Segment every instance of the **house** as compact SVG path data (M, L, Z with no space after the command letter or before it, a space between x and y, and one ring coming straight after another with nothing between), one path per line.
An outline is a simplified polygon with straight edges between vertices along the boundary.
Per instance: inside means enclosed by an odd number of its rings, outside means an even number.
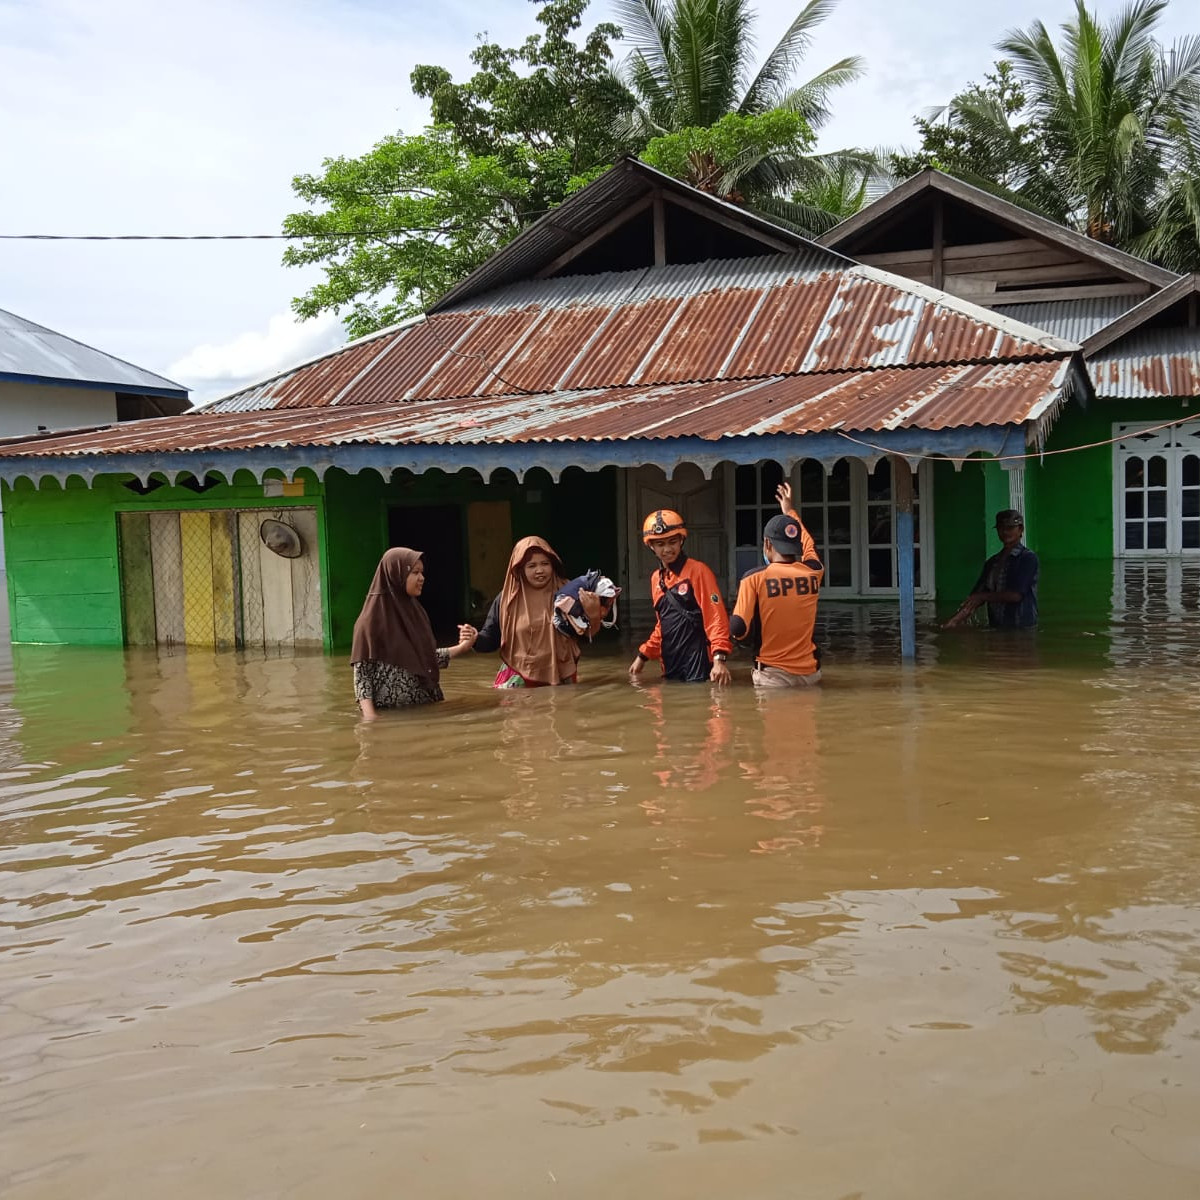
M9 574L14 640L130 644L345 648L377 558L389 544L414 545L427 553L426 603L443 623L481 612L499 587L512 540L534 531L548 537L574 569L603 565L629 588L634 626L649 619L645 593L651 562L637 535L644 512L670 506L686 513L692 552L714 566L730 596L741 572L756 561L776 482L790 476L826 562L830 597L900 600L906 653L911 653L915 601L960 594L971 581L986 543L987 512L1022 497L1014 456L1039 451L1093 392L1077 342L936 286L819 245L627 159L523 232L417 319L364 338L219 400L201 412L0 446L7 529L23 551L71 560L69 587L47 597L18 569ZM300 553L289 557L268 543L273 521L293 526Z
M1020 464L1011 474L1013 502L1026 510L1028 538L1043 558L1063 566L1057 577L1080 597L1088 590L1107 599L1112 593L1115 567L1141 559L1181 560L1200 554L1200 374L1200 328L1197 321L1197 283L1064 228L1018 206L934 170L927 169L821 237L821 244L857 259L951 291L993 311L1080 344L1091 384L1086 404L1069 405L1045 441L1045 456ZM1079 603L1064 593L1053 604Z
M115 422L180 414L190 407L186 389L169 380L12 313L0 309L0 438L26 438L45 432L105 425ZM4 541L0 537L0 571L4 570Z

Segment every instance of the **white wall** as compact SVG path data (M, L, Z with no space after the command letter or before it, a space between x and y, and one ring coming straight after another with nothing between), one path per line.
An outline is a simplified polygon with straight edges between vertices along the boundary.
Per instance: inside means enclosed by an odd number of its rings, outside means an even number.
M98 389L60 387L4 381L0 383L0 438L37 434L39 425L51 431L113 423L117 418L115 392ZM0 522L0 586L5 568L2 527ZM0 638L5 631L0 626Z
M59 387L13 382L0 382L0 438L36 433L40 424L53 431L115 422L117 418L115 392L95 389Z

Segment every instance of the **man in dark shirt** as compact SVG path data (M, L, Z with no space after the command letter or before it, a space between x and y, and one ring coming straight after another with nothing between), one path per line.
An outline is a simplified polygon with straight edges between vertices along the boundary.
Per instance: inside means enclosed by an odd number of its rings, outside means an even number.
M1037 556L1022 544L1024 522L1020 512L1009 508L996 513L996 531L1003 544L1002 550L988 559L970 594L943 628L953 628L966 622L978 608L986 604L991 628L1015 629L1036 627L1038 621L1037 588L1039 565Z

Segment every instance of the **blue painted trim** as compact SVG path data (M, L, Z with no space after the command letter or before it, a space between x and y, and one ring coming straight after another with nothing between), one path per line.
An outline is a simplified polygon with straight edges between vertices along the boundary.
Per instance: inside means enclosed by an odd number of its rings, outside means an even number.
M914 523L912 510L900 508L896 514L897 559L900 610L901 658L905 661L914 661L916 652L915 617Z
M0 372L0 381L69 388L84 390L100 390L123 394L152 396L188 400L189 393L187 389L177 389L149 387L127 383L102 382L5 372Z
M256 449L68 456L44 455L0 458L0 479L80 476L86 480L102 474L131 473L145 480L152 473L219 473L227 479L238 469L247 469L260 478L267 469L291 474L304 467L321 477L333 466L351 473L373 468L386 478L395 469L419 473L435 468L450 472L473 468L486 480L498 469L512 470L520 477L534 467L546 469L555 477L570 466L593 472L607 466L630 468L655 464L669 471L684 463L696 464L709 474L719 463L752 464L764 459L789 464L804 458L831 463L843 458L872 460L887 452L911 459L937 456L964 457L973 453L998 454L1015 426L974 427L935 431L915 429L853 435L857 442L831 432L800 435L784 434L706 439L697 437L611 441L555 441L514 443L428 444L381 444L360 442L339 445L262 447Z

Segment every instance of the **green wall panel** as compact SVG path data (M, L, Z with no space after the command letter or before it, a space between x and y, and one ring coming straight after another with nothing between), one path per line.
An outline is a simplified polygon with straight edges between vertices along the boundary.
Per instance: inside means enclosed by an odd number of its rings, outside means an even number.
M142 497L123 485L122 477L102 476L90 487L73 478L64 489L50 482L40 490L24 479L15 486L3 485L4 527L12 642L115 646L125 644L119 565L118 513L126 511L187 510L255 507L322 506L322 485L308 479L303 498L264 497L261 484L219 484L199 494L185 487L163 486Z
M984 507L984 472L980 464L966 463L957 472L951 462L934 461L934 515L936 556L935 582L939 612L945 610L948 614L967 593L977 576L985 554L986 541L983 535L982 514Z

